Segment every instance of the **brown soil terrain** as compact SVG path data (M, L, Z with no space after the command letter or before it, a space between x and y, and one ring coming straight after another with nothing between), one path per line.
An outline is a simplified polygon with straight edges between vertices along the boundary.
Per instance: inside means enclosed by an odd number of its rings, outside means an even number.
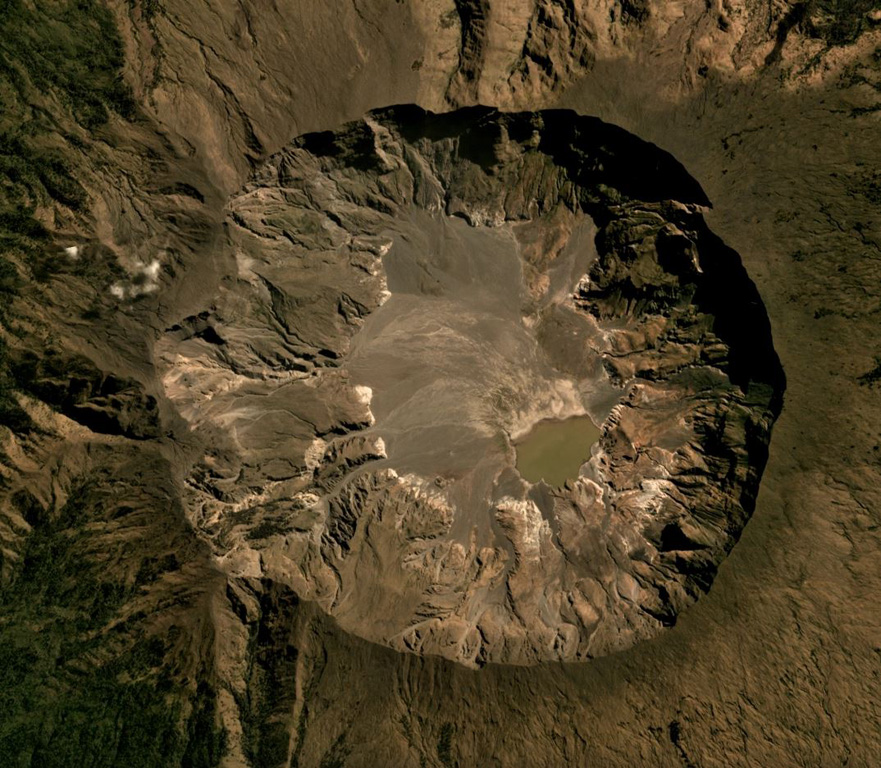
M3 13L0 129L2 261L0 588L0 763L13 766L751 766L873 765L881 751L878 590L881 585L881 340L881 236L879 11L873 2L597 2L462 0L201 3L159 0L35 4L14 0ZM519 479L510 442L539 418L589 413L604 434L577 481L556 493ZM646 150L612 148L582 196L565 194L584 162L567 157L571 137L529 145L545 114L570 125L608 125ZM676 471L704 480L644 518L646 481L668 480ZM494 128L477 150L437 125L461 116ZM592 488L613 488L619 507L589 537ZM701 391L701 418L717 417L716 432L673 429ZM606 535L627 543L605 569L582 548ZM433 368L425 347L434 337L455 375ZM541 156L542 172L529 176L523 159Z

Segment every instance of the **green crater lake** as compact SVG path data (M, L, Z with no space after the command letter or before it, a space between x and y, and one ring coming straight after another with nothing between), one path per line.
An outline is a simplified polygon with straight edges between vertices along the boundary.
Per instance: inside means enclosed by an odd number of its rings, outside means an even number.
M515 444L517 469L523 478L534 484L542 480L554 487L562 486L566 480L577 478L579 467L589 458L591 448L602 433L586 415L562 420L544 420L537 423L530 432Z

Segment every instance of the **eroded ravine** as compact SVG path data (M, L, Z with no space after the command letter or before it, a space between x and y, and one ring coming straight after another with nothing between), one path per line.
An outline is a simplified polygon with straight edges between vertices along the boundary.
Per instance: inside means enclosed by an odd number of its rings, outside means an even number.
M272 577L318 603L351 633L404 650L438 654L469 664L589 658L626 647L661 630L705 590L751 513L784 383L759 297L734 254L708 232L701 217L704 194L672 157L618 129L568 112L504 114L482 108L435 116L412 106L378 111L335 132L304 136L270 160L229 204L230 244L240 271L194 334L161 344L167 393L193 426L215 430L218 439L190 480L191 516L231 575ZM577 479L556 490L526 482L516 470L513 443L541 419L588 415L602 433Z

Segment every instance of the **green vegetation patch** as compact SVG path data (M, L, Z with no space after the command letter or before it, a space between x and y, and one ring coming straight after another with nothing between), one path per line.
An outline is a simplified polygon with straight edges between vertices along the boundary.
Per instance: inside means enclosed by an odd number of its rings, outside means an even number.
M21 0L0 0L0 94L5 107L0 117L0 253L4 258L0 271L0 281L7 290L8 254L23 256L30 264L48 241L50 235L34 216L37 206L61 205L75 212L83 212L88 199L69 160L60 149L46 147L49 138L62 132L59 122L67 118L92 131L107 122L111 110L127 118L134 116L135 106L131 91L121 77L125 49L109 9L94 0L69 0L65 2L26 3ZM79 142L68 136L72 156ZM61 104L62 112L54 115L53 99Z
M441 728L437 745L437 751L438 759L445 768L456 768L457 764L453 757L452 751L454 731L454 726L450 723L445 723Z
M78 180L74 164L83 142L68 134L64 144L57 143L65 125L78 124L91 132L106 123L112 111L126 118L134 117L135 105L130 88L123 82L124 47L110 10L97 0L68 0L40 2L0 0L0 131L0 324L8 327L14 300L28 280L45 281L65 264L52 244L52 234L37 217L37 210L62 207L78 215L86 212L88 195ZM16 381L7 364L6 346L0 346L0 424L21 432L31 425L15 398Z
M874 366L870 370L858 377L858 380L861 385L873 387L881 381L881 356L876 356L874 360Z
M3 768L115 768L120 765L129 768L211 768L219 762L225 747L225 735L217 724L216 691L204 680L194 692L168 674L170 638L151 637L136 627L137 617L110 631L106 627L151 574L138 571L138 578L131 582L105 565L90 547L93 535L87 530L101 519L127 514L127 508L117 506L109 494L87 484L76 490L55 520L50 518L37 501L23 490L12 501L33 528L13 579L0 589L0 760ZM135 639L115 643L107 632Z
M130 89L122 79L121 70L124 63L124 47L112 15L106 6L95 0L69 0L65 2L26 3L21 0L0 0L0 75L18 94L22 101L29 102L34 88L42 92L52 92L69 106L77 122L90 130L107 122L109 109L127 118L134 115L135 106Z
M844 46L855 42L859 35L868 28L867 13L881 6L878 0L809 0L806 4L808 11L806 26L808 34L814 37L824 39L829 46Z

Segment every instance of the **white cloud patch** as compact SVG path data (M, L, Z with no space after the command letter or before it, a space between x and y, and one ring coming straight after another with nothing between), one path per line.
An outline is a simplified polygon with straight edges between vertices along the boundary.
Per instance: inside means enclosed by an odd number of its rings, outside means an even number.
M161 271L161 263L159 259L153 259L152 261L137 268L128 281L114 283L109 289L111 294L118 299L131 299L152 293L159 289L158 279Z
M161 265L158 259L155 259L142 269L142 273L147 279L155 282L158 277Z

